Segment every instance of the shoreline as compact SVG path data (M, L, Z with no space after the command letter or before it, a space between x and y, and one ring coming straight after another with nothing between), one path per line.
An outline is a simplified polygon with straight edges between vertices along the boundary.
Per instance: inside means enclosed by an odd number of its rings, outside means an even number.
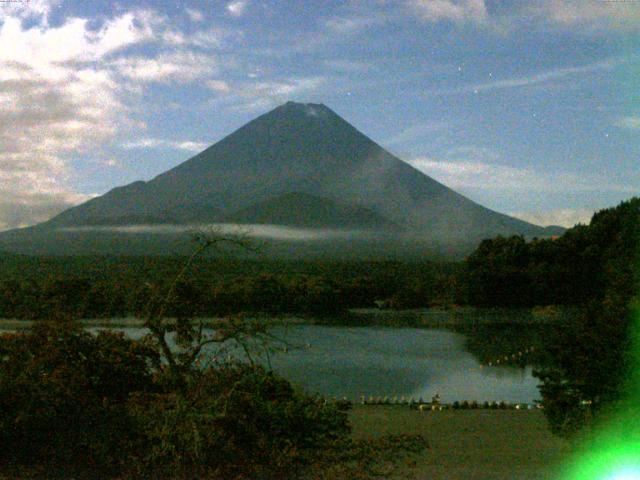
M308 315L281 315L259 314L244 317L249 321L264 321L274 326L283 325L320 325L342 327L363 327L372 326L398 328L445 328L487 325L512 325L517 326L554 325L571 313L571 307L551 306L528 308L483 308L466 306L453 308L433 308L402 310L378 309L374 308L350 309L344 313L328 316ZM145 320L136 316L108 319L79 319L80 323L87 327L124 328L142 328ZM29 329L37 320L4 319L0 318L0 331ZM197 324L202 321L205 327L214 328L227 322L225 317L192 318L192 323Z

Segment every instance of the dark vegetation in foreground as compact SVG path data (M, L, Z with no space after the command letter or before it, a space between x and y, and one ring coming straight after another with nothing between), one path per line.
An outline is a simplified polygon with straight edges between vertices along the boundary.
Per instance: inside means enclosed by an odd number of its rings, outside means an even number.
M138 341L106 330L95 334L85 331L80 324L65 316L35 323L29 332L0 334L0 456L0 472L12 478L101 478L316 479L380 478L392 472L400 461L423 450L426 445L422 436L390 436L369 441L352 439L346 412L351 405L343 402L331 403L296 391L289 382L254 363L253 345L273 338L263 323L248 322L233 316L223 326L210 333L185 312L176 318L166 318L180 299L178 290L192 263L203 251L225 242L247 248L244 242L233 239L201 238L199 247L164 290L152 290L147 297L143 317L148 334ZM203 348L214 343L222 349L240 346L246 354L246 362L219 361L203 354Z
M392 469L395 461L423 449L422 437L398 436L372 441L352 441L344 406L324 402L295 391L288 382L259 367L246 364L221 364L202 369L182 367L179 375L161 361L162 355L149 341L137 342L112 332L88 333L72 323L54 322L39 323L30 333L5 334L0 339L0 461L0 471L12 477L82 478L143 477L236 479L245 478L369 478Z
M180 285L197 253L222 240L204 240L204 244L177 274L166 290L148 293L143 322L149 333L138 342L113 332L89 333L72 320L37 322L30 332L0 335L0 469L11 477L142 478L281 479L378 478L391 473L399 461L423 450L426 444L421 436L391 436L369 441L352 439L346 413L350 404L332 403L297 392L287 381L253 363L251 345L270 336L263 324L247 322L235 317L213 333L206 333L202 322L194 323L187 311L170 320L166 316L180 300ZM210 344L242 346L246 354L247 363L217 362L202 355L204 346ZM177 348L168 347L172 339Z
M569 231L559 241L579 246L579 255L566 258L565 262L578 264L585 275L584 283L567 290L566 295L579 293L587 298L581 299L579 312L560 325L556 337L547 344L548 366L536 373L542 381L541 392L547 418L553 432L569 436L595 419L603 418L624 399L630 378L638 378L638 374L631 369L640 367L634 361L634 350L639 346L632 343L639 335L632 330L639 327L633 321L634 310L637 315L640 266L640 199L635 198L616 207L596 213L589 226L578 227ZM634 408L637 408L638 398L633 398Z
M483 241L472 255L466 259L465 282L468 303L481 306L571 305L573 313L564 317L545 337L545 350L540 354L538 365L543 366L535 374L543 381L540 390L547 418L553 431L559 434L570 435L615 406L623 396L634 367L632 342L637 333L632 331L634 309L638 309L637 300L640 284L640 198L634 198L615 207L597 212L588 225L580 225L568 230L559 238L526 242L522 237L498 238Z

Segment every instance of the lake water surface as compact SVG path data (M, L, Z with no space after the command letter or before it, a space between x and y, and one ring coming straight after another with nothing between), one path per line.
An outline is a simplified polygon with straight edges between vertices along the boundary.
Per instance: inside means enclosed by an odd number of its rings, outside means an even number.
M288 343L285 353L283 344L275 345L268 357L263 354L260 361L270 364L274 370L307 392L356 400L362 396L414 397L429 400L438 392L443 402L459 400L497 401L531 403L540 398L537 387L538 381L532 374L532 367L485 366L466 349L466 335L442 329L325 326L319 325L293 325L286 327L274 327L271 332ZM131 337L139 337L145 332L139 328L120 328ZM217 353L214 347L206 351L211 357Z

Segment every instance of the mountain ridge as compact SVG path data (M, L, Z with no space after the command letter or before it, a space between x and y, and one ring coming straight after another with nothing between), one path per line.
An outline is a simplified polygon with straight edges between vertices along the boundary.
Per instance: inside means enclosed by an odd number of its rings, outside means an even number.
M99 225L212 223L230 220L262 205L261 215L251 214L262 223L313 225L313 218L287 218L285 208L274 208L270 218L264 207L279 196L296 193L309 201L308 209L332 227L350 228L349 215L360 216L361 222L398 227L396 231L423 238L425 242L451 243L470 242L497 235L521 234L529 237L550 235L545 228L487 209L429 177L389 152L323 104L288 102L259 116L186 161L146 182L138 181L113 189L101 196L69 209L36 227L40 231L59 231L66 227ZM326 217L318 213L324 210L333 212L336 222ZM291 202L290 211L294 217L295 205Z

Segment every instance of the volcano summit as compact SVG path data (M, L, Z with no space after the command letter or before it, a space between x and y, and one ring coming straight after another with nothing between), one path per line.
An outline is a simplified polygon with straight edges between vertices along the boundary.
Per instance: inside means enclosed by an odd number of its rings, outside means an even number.
M147 182L139 181L118 188L70 209L39 225L0 234L0 249L30 253L135 253L150 236L157 246L160 237L199 225L240 225L249 231L259 225L300 230L316 229L343 232L339 238L357 240L361 234L368 244L396 242L447 245L470 245L484 238L501 235L548 236L552 231L485 208L450 189L391 154L324 105L288 102L257 118L185 162ZM336 236L311 236L316 243L335 241Z

